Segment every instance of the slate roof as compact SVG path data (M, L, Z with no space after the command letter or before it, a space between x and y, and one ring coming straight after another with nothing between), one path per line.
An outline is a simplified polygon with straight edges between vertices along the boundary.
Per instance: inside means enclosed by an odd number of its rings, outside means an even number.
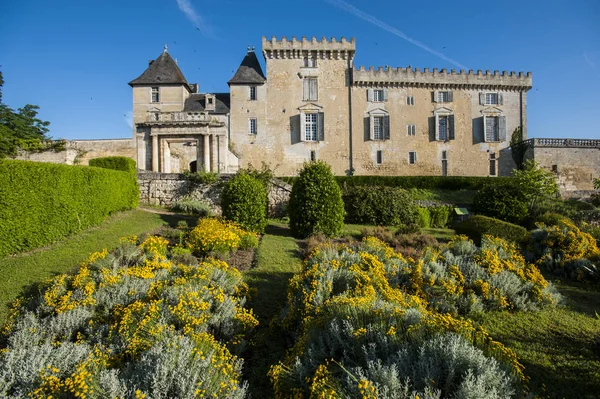
M205 111L205 94L192 94L185 100L183 112L198 112ZM216 98L215 109L214 111L206 111L210 114L226 114L230 112L230 93L214 93Z
M183 84L189 87L189 85L183 74L176 63L166 50L156 60L152 62L146 70L137 78L128 83L130 86L146 84Z
M240 66L231 80L229 80L228 84L262 84L267 80L263 72L257 57L254 51L249 51L244 58Z

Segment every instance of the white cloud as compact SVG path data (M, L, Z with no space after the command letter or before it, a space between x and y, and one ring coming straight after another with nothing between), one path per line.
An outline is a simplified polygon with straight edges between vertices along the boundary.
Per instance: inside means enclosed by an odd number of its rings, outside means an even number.
M133 129L133 115L132 111L126 111L124 115L124 119L127 124L130 128L131 129Z
M595 63L591 61L586 52L585 53L584 51L583 56L584 59L596 73L600 74L600 72L598 68Z
M178 7L203 35L208 36L213 36L213 31L211 26L206 22L204 18L195 11L189 0L177 0Z
M456 66L461 69L469 69L457 61L445 55L410 37L401 31L389 25L373 16L362 11L342 0L324 0L327 2L347 12L372 24L397 36L438 57Z

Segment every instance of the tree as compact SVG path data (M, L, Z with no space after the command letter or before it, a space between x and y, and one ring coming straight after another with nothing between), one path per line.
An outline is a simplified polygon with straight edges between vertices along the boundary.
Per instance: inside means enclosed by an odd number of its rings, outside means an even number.
M519 171L523 169L524 161L525 154L529 146L529 145L524 139L522 130L520 126L513 131L510 142L511 155Z
M12 109L2 102L2 89L4 82L2 73L0 70L0 158L16 155L18 149L21 148L28 150L39 150L44 148L44 141L51 139L47 134L49 131L48 125L51 123L37 118L39 107L35 105L27 104L16 112Z
M314 161L304 165L293 185L288 207L290 220L290 228L295 237L303 238L319 232L331 237L341 234L344 226L344 219L345 213L341 190L332 173L330 166L322 161Z
M223 215L226 219L237 222L241 227L247 230L259 233L264 233L267 222L267 193L263 183L244 171L243 170L230 179L223 190L221 200Z
M523 169L512 171L513 181L519 189L523 198L527 201L529 210L532 210L536 202L557 197L560 192L553 173L545 170L541 167L533 160L528 160L523 163Z

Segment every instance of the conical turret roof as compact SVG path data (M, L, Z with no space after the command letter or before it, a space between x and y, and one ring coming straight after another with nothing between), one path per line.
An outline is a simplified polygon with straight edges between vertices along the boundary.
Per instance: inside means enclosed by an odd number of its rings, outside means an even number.
M137 78L128 83L131 86L149 84L183 84L189 87L189 85L183 74L177 64L165 49L165 50L155 61L151 62L148 68Z
M247 53L242 62L240 66L233 77L227 84L262 84L267 80L263 72L255 52L252 50Z

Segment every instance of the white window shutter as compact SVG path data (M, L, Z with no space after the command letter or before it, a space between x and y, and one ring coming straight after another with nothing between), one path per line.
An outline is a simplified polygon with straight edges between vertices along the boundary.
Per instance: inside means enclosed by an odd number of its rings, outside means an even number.
M448 93L448 100L446 101L450 102L453 102L453 92L454 91L450 90L446 93Z
M504 103L503 99L503 95L502 93L498 93L498 103L499 105L503 105Z
M480 105L485 105L485 94L484 92L480 92L479 95L479 101Z
M389 89L385 88L383 90L383 101L388 101L388 90Z
M370 140L374 140L374 117L371 115L369 118L369 122L370 136Z
M433 93L433 102L438 102L439 96L439 91L435 90ZM436 121L437 123L437 119L436 117Z
M499 141L503 142L506 141L507 136L506 131L506 118L505 116L502 116L498 117L499 140Z
M488 141L487 136L487 125L486 116L484 115L482 119L483 123L483 137L485 142L487 142Z
M304 79L303 82L303 97L304 101L306 101L310 99L310 86L309 81L308 79Z
M311 100L317 101L318 99L318 80L316 79L312 79L310 80L311 84Z
M438 141L439 141L439 116L437 113L435 116L435 140Z
M300 113L300 140L302 141L306 141L306 116L304 113Z
M367 98L368 102L373 102L374 100L374 93L373 89L367 89Z

